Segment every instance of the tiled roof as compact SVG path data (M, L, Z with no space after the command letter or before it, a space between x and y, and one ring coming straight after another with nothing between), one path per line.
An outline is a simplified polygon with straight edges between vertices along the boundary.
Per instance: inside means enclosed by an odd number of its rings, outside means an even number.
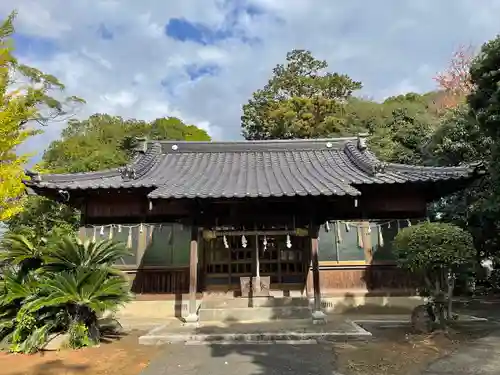
M423 167L384 163L377 159L365 146L362 138L338 138L336 139L223 142L150 141L145 144L142 152L126 167L104 171L73 174L31 174L31 180L24 183L29 187L39 189L79 190L129 188L150 188L149 198L211 198L325 195L360 195L359 187L368 184L394 184L471 178L478 170L477 164L458 167Z

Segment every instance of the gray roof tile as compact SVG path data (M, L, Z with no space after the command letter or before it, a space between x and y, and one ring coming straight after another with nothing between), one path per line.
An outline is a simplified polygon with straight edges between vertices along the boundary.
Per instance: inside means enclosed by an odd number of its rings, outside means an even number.
M326 195L360 195L359 187L365 184L391 184L471 178L477 171L477 165L441 168L413 166L381 162L355 138L338 138L336 139L270 141L222 142L185 142L181 141L147 142L147 147L128 165L122 168L96 172L69 174L32 174L31 181L25 181L26 185L32 188L72 190L130 188L150 188L149 198L212 198Z

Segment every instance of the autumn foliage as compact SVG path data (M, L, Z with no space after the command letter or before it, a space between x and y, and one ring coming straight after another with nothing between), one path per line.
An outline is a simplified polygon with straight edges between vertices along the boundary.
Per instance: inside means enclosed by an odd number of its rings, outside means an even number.
M470 67L475 55L475 49L471 46L460 46L454 54L447 68L443 71L437 74L434 78L441 93L436 101L439 110L446 109L455 108L464 102L474 87L470 75Z

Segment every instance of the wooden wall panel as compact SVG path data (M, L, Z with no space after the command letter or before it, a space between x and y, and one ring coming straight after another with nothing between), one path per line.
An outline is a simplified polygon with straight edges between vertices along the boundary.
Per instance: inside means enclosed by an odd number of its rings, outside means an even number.
M320 283L322 292L350 289L357 290L379 291L382 290L413 290L420 285L419 280L403 270L395 266L369 266L347 267L335 267L320 270Z
M138 294L170 294L189 293L189 267L183 267L181 268L155 269L141 269L127 272L131 285L131 292Z

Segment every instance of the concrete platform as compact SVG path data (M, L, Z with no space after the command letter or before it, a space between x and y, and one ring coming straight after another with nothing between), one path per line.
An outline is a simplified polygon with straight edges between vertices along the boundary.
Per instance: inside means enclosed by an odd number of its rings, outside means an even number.
M209 322L202 323L197 327L183 326L181 322L170 322L154 329L139 338L139 343L145 345L158 345L176 343L210 343L214 344L229 343L285 343L289 342L295 344L301 341L342 341L348 339L366 339L372 337L371 333L365 330L350 320L339 317L329 318L326 324L314 325L311 319L288 319L269 322L245 322L231 323Z
M206 298L201 304L199 311L199 318L200 322L221 322L269 321L285 319L307 319L311 317L311 311L309 305L309 300L305 298L285 297L257 297L253 298Z

